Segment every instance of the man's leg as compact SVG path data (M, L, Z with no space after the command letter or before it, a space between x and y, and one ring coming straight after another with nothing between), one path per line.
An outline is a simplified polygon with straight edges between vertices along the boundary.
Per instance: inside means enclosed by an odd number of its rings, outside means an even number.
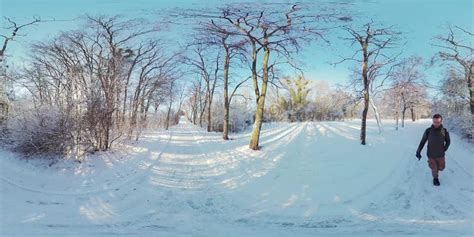
M439 171L443 171L445 168L445 157L441 157L437 159L438 165L438 169Z
M431 169L433 178L438 178L438 166L437 162L435 158L428 158L428 162L430 169Z

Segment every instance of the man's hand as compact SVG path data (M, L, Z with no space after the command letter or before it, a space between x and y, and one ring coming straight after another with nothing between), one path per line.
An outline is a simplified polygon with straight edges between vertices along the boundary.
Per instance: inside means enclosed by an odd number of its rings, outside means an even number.
M418 159L419 160L420 160L422 156L421 155L419 151L418 153L417 151L416 156Z

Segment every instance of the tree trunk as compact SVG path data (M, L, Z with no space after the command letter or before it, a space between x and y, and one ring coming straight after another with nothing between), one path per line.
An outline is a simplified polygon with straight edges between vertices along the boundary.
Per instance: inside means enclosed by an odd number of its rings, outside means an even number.
M129 112L131 113L129 126L128 139L132 139L133 133L137 128L137 126L138 120L137 122L138 116L138 112L141 102L141 96L142 98L141 91L141 86L142 82L141 79L136 89L135 93L131 102L132 102L130 108L131 111Z
M375 116L377 123L379 131L379 133L382 133L382 125L383 127L378 110L374 102L373 103L373 99L371 99L370 102L371 105L375 114Z
M192 123L196 125L197 121L197 104L194 106L196 106L193 110L193 114L192 117L193 115Z
M399 123L399 112L397 109L396 114L396 130L398 130L398 129L399 125L398 127Z
M361 138L361 143L362 145L366 145L366 123L368 111L369 105L369 94L368 89L365 89L364 92L364 108L362 114L361 131L360 140Z
M170 93L170 100L168 109L167 114L165 128L165 130L168 130L169 128L170 117L172 105L173 103L173 94L172 96L173 90L173 86L174 82L171 82L169 93Z
M209 97L207 111L207 120L208 124L207 125L207 132L211 132L212 124L212 118L211 111L212 101L211 97Z
M268 47L264 47L264 52L262 65L263 69L262 82L262 86L261 91L257 97L256 112L255 117L255 121L250 142L249 148L253 150L259 150L259 141L262 123L263 120L264 106L266 94L268 81L268 65L269 55L270 51L269 51ZM254 78L254 84L259 82ZM254 51L254 58L256 58L256 51ZM256 91L258 90L258 87L255 87Z
M137 62L138 58L139 57L135 57L128 71L125 82L124 87L123 102L122 115L121 122L124 123L126 116L126 109L128 93L128 88L131 76L134 68Z
M3 62L4 61L3 50L1 50L0 53L0 124L7 120L8 114L8 108L9 104L8 102L8 98L6 94L6 67ZM3 99L6 101L1 101Z
M229 132L229 110L230 110L229 106L228 85L228 74L230 59L229 50L230 49L226 48L226 52L224 66L224 113L223 134L223 139L225 140L229 140L228 134Z
M167 113L165 128L165 130L168 130L169 128L170 117L172 104L172 100L170 100L170 101Z
M415 116L414 108L412 106L410 109L411 114L411 118L414 123L416 119Z
M362 145L366 145L366 124L367 116L369 105L369 89L368 68L368 46L366 42L363 47L363 53L364 55L362 69L362 78L364 86L363 94L364 98L364 108L362 113L361 132L360 138L361 142Z
M105 94L106 102L105 100L106 105L106 109L105 113L104 126L105 130L103 142L101 149L103 151L105 151L109 149L111 144L111 140L110 138L113 122L113 113L115 109L114 108L114 98L110 96L113 93L107 93L109 94Z
M397 99L396 112L396 129L398 132L399 119L400 103L399 99L398 101Z
M201 110L199 118L199 126L202 127L203 127L203 117L206 110L207 105L208 101L208 92L206 92L205 99L204 103L202 105L201 103L201 107L203 105L205 106L201 108Z
M216 62L216 67L214 71L214 80L212 84L212 87L208 87L210 86L210 78L209 76L207 82L209 94L208 113L208 122L207 131L210 132L212 131L212 113L211 115L212 107L212 103L216 85L218 77L219 67L219 57L217 57Z
M405 116L407 108L404 106L402 112L402 128L404 128L404 124Z
M470 135L470 139L473 139L474 137L474 81L473 83L474 77L474 63L471 62L469 66L467 77L467 85L469 90L470 100L470 105L471 119L470 117L471 122Z

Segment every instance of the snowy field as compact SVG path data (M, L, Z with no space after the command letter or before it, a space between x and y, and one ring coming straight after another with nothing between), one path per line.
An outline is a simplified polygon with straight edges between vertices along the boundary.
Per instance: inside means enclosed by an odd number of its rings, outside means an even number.
M360 121L265 124L261 140L262 150L255 153L247 148L250 132L232 135L233 141L221 141L221 133L209 133L183 120L169 131L150 131L144 134L142 140L111 152L91 156L81 163L62 161L49 167L47 162L19 160L10 153L0 150L0 236L273 236L406 236L474 236L474 147L462 141L455 134L451 134L452 144L447 154L446 168L440 175L441 187L434 187L427 163L425 146L421 162L415 158L415 152L424 129L430 125L430 121L407 122L406 128L394 131L394 121L384 121L385 131L379 135L375 121L368 122L368 146L359 145Z

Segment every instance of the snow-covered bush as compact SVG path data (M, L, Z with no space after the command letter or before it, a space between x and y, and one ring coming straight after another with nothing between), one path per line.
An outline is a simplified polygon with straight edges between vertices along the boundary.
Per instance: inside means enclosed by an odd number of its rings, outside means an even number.
M231 106L229 122L230 124L230 131L234 132L238 132L247 129L248 127L253 125L254 121L254 111L253 109L249 107L248 103L243 100L235 100L235 101Z
M443 99L438 99L434 102L433 107L433 113L440 113L443 117L443 124L448 128L453 131L455 131L465 138L473 138L473 129L471 125L473 117L471 115L468 105L459 101L454 100L451 98L443 97Z
M72 130L76 127L75 121L66 115L61 113L58 109L49 106L32 110L24 111L8 121L7 128L9 132L8 140L13 149L28 156L36 154L58 155L61 156L67 155L73 148L73 134Z
M249 107L248 102L239 98L234 98L230 106L229 115L229 132L238 132L244 130L248 127L253 125L253 113L254 113L253 109ZM224 106L222 102L218 101L213 104L212 110L212 130L214 131L223 132L224 114Z
M441 97L437 98L433 104L433 113L439 113L443 116L444 124L452 130L456 131L464 137L468 138L472 141L474 137L474 132L473 123L474 117L471 113L469 105L469 91L465 85L466 83L464 79L454 69L448 72L445 78L441 83L440 90L442 94Z

